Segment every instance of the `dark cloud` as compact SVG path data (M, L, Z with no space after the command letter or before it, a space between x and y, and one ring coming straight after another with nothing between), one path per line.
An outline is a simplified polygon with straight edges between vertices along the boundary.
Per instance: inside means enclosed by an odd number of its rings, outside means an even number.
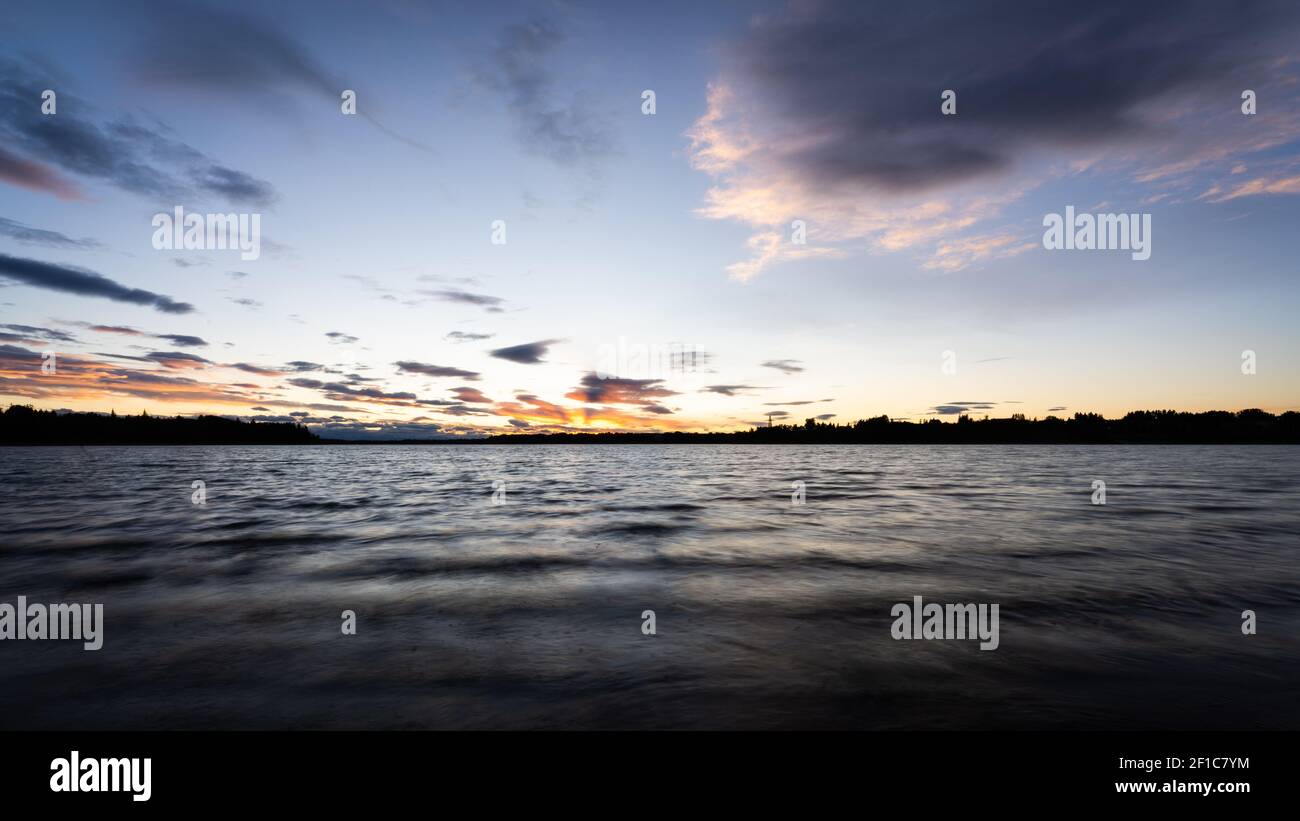
M730 50L730 76L766 144L778 146L785 173L806 177L817 187L915 191L1002 171L1035 148L1079 146L1160 134L1156 101L1176 93L1252 87L1270 63L1290 53L1296 37L1300 6L1290 2L1242 2L1226 14L1219 0L1100 0L1079 5L1017 0L971 3L960 0L909 4L832 0L791 4L786 13L757 15L746 36ZM940 115L940 92L948 88L958 92L957 115Z
M936 406L927 411L931 414L944 415L955 415L968 412L972 410L992 410L997 403L988 401L952 401L947 403Z
M816 419L822 421L826 421L836 416L836 414L830 413L826 413L815 416Z
M761 366L778 370L787 373L791 373L802 372L804 369L801 364L800 360L786 359L780 360L771 360L761 363Z
M455 377L476 380L480 377L479 373L452 367L435 365L411 361L399 361L394 363L402 372L413 373L436 377Z
M326 332L325 336L334 342L344 344L350 344L358 342L360 338L341 332L336 331Z
M174 344L181 347L197 347L206 346L208 343L200 337L190 335L172 334L154 334L152 338L164 339L170 341Z
M283 372L275 369L244 363L233 363L226 366L246 372L264 376L281 376Z
M541 357L546 355L550 346L561 341L557 339L550 339L501 348L490 351L490 356L522 364L537 364L543 362Z
M193 312L193 306L146 290L129 288L93 272L61 265L0 254L0 277L12 279L27 285L86 296L102 297L112 300L150 306L161 312L179 314Z
M0 236L6 236L20 242L58 248L83 249L91 249L101 247L100 243L91 239L75 239L56 231L34 228L6 218L0 217Z
M295 360L286 364L286 368L295 372L308 372L321 370L324 366L320 364L307 361Z
M276 198L270 184L216 163L197 150L163 133L164 126L144 127L129 117L101 125L83 117L85 108L69 92L60 92L58 115L46 116L32 103L48 85L37 70L11 59L0 61L0 138L8 148L57 167L63 171L103 181L140 195L175 199L193 192L213 195L233 203L267 205ZM6 153L0 163L0 179L16 176L18 184L61 195L58 183L40 184L39 166L29 159L26 166L14 164L15 157Z

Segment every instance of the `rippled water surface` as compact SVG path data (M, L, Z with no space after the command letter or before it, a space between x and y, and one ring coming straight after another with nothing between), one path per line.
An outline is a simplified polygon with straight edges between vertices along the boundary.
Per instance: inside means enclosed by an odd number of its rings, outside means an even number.
M519 445L425 446L0 448L0 601L103 602L106 622L103 650L88 653L76 642L0 641L0 726L43 728L460 728L464 727L969 728L1300 728L1300 447ZM919 595L928 601L999 603L1000 647L987 652L971 641L894 641L889 608ZM341 635L340 613L357 612L358 635ZM1258 635L1242 635L1241 613L1258 615ZM206 482L207 505L191 504L193 480ZM1096 479L1106 482L1106 506L1090 504ZM644 610L655 611L657 635L641 633ZM806 504L791 504L794 481L806 483ZM504 505L491 504L495 481L505 482Z

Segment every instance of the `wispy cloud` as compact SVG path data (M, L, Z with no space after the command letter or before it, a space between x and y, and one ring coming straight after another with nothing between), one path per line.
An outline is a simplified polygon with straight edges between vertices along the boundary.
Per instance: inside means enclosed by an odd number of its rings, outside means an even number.
M305 93L340 105L343 89L353 88L327 71L298 43L268 20L218 7L204 6L175 0L163 8L149 7L145 17L153 28L133 52L134 75L150 87L172 87L191 93L217 93L235 97L273 93ZM425 152L433 152L427 144L391 129L375 116L379 96L354 88L358 93L357 114L389 137Z
M101 247L100 243L92 239L75 239L57 231L35 228L23 224L0 216L0 236L5 236L20 242L57 248L80 249L92 249Z
M501 93L517 129L520 143L529 151L566 168L583 168L595 174L597 163L615 151L614 133L607 119L594 105L590 97L570 83L561 82L556 61L565 43L565 34L557 19L536 19L528 22L511 25L502 30L492 66L480 77L487 86Z

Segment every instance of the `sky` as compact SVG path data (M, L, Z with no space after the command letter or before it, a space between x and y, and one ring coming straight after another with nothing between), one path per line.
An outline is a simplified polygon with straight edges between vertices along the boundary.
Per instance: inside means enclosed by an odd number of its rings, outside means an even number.
M1292 250L1300 211L1300 5L1282 2L1097 2L1068 8L1037 2L426 3L415 0L149 4L11 0L0 7L0 405L166 415L206 413L305 424L327 437L394 438L560 430L730 430L777 422L1067 415L1151 409L1300 411L1300 283ZM1149 218L1149 259L1121 248L1045 248L1046 217L1074 213ZM240 214L259 225L257 258L231 248L157 248L155 215Z

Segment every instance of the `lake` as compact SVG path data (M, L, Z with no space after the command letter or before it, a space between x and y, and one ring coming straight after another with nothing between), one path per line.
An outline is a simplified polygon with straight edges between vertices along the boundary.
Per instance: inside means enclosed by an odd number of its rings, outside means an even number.
M0 448L0 601L103 603L103 648L87 652L78 641L0 640L0 726L7 728L409 728L1300 729L1300 446L772 446L723 444ZM891 608L920 596L926 602L998 605L1000 624L996 650L969 639L895 640ZM1245 610L1255 612L1255 635L1242 634ZM344 634L344 610L355 614L355 634ZM1105 482L1105 504L1094 504L1096 481Z

